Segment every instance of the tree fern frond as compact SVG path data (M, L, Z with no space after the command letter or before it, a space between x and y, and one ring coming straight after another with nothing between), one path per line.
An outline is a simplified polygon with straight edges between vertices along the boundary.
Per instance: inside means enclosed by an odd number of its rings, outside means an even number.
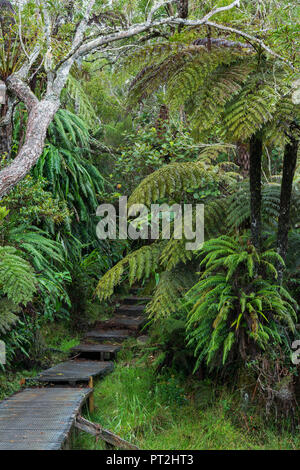
M171 316L174 313L180 310L181 306L181 301L183 296L193 283L195 277L192 273L185 270L175 270L171 271L165 271L160 276L159 282L156 288L151 302L147 305L146 312L152 320L157 320Z
M129 254L108 271L105 274L100 280L96 289L96 292L100 299L104 300L108 298L113 294L114 288L124 280L126 275L128 277L130 285L137 281L145 277L148 277L158 269L159 265L159 260L161 252L165 243L161 242L159 243L155 243L149 246L145 246Z
M5 246L0 248L0 287L2 291L7 297L10 300L14 302L17 306L19 303L26 304L31 300L36 290L37 281L31 265L17 254L17 250L13 247Z

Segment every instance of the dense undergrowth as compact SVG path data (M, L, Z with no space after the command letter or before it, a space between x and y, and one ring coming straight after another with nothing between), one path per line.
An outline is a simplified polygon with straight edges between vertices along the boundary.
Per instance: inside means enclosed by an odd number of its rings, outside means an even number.
M149 361L145 361L145 353L135 341L130 340L119 355L115 370L95 386L95 410L94 414L85 413L86 418L97 423L143 449L162 450L193 450L197 449L208 450L243 450L298 449L300 444L299 435L291 435L288 429L283 429L279 432L275 422L266 423L253 403L245 403L239 390L233 391L229 387L218 384L208 379L202 381L191 376L187 378L170 369L161 375L156 375L154 367L149 366ZM74 437L72 449L106 449L104 442L79 431Z

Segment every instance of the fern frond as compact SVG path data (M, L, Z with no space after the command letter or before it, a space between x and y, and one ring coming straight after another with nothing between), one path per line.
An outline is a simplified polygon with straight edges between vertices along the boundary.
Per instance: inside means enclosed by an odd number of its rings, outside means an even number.
M10 300L17 305L21 303L25 305L30 301L31 301L36 290L37 281L31 265L17 254L17 250L14 248L9 246L0 247L0 287L2 291L7 297Z
M104 300L110 297L113 293L115 287L119 284L127 277L131 285L136 281L148 277L158 269L160 255L164 245L164 241L159 243L155 243L149 246L145 246L129 254L108 271L105 274L100 280L96 289L96 292L100 299Z
M171 271L165 271L160 276L159 282L156 288L151 302L147 305L146 312L149 316L150 319L157 320L164 318L169 317L174 313L179 311L181 307L181 303L183 296L191 286L195 280L195 276L186 270L175 270Z
M209 182L217 184L221 182L227 182L229 185L233 180L233 176L220 171L219 173L216 168L209 168L202 162L192 162L188 163L172 163L159 169L147 176L135 190L130 197L128 201L128 206L135 204L144 204L148 205L168 195L169 196L175 193L179 193L188 189L201 187L202 181Z

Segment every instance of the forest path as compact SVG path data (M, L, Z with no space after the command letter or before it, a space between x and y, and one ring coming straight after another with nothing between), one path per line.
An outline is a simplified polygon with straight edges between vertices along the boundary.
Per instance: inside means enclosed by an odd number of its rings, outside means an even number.
M113 370L115 355L121 348L120 343L130 336L136 335L145 322L144 312L146 303L150 298L133 296L123 299L124 303L117 308L114 315L108 320L97 323L94 329L86 334L83 342L70 350L77 357L56 365L42 372L34 379L42 388L34 387L25 389L8 398L0 403L0 450L57 450L68 447L69 437L77 416L81 409L88 399L93 403L93 390L92 386L94 378L102 377Z

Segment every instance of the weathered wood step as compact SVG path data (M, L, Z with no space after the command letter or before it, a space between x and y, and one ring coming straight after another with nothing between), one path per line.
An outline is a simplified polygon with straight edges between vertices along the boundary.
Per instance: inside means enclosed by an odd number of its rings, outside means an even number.
M123 303L128 305L128 304L132 305L133 304L144 304L148 303L151 299L151 297L149 296L137 296L133 295L131 296L125 297L120 300L123 302Z
M83 355L89 355L89 357L96 357L102 361L114 359L116 355L116 353L120 351L121 347L120 345L93 343L95 344L89 343L82 343L70 349L71 352L75 353L79 353Z
M40 388L26 389L1 402L0 405L0 450L58 450L62 448L66 442L77 415L86 400L92 391L92 389L66 388L61 388Z
M85 336L85 338L92 339L99 341L114 341L118 342L123 341L129 337L131 334L132 336L132 331L126 329L122 330L114 329L96 329L89 331Z
M136 331L142 327L145 323L146 319L143 315L135 316L122 315L118 315L102 322L98 322L96 326L98 328L102 328L104 329L108 327L118 328L123 327L127 328L127 329Z
M145 310L146 305L137 305L123 304L116 308L116 314L118 315L122 314L123 315L132 315L137 316L142 314Z
M98 377L103 376L113 370L113 362L107 362L88 360L79 359L75 360L70 360L56 365L40 373L36 378L39 382L58 383L66 383L75 384L78 382L88 382L90 377Z

